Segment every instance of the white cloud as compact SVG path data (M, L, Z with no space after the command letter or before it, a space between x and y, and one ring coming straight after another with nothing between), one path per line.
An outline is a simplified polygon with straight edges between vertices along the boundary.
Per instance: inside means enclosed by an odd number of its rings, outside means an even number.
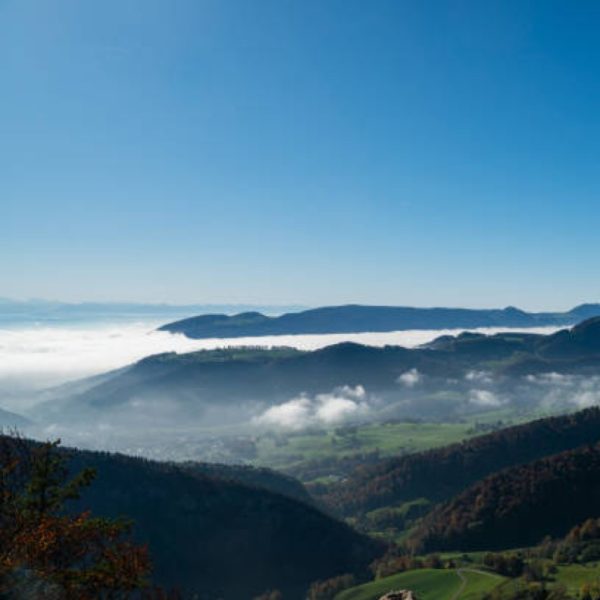
M525 376L526 380L531 383L535 383L551 385L571 385L576 377L571 375L567 375L561 374L554 372L549 372L536 375L532 374Z
M574 394L570 399L571 403L580 408L586 408L600 404L600 389L595 391L585 391Z
M467 381L478 382L484 384L492 384L494 380L490 373L483 371L477 371L473 370L466 373L465 378Z
M396 381L401 384L407 387L413 387L417 385L421 380L421 375L416 368L412 368L399 376Z
M354 387L345 386L335 389L331 393L319 394L313 397L302 395L286 402L269 408L261 415L254 419L254 423L258 425L281 427L286 429L299 430L309 426L322 425L328 426L342 423L350 419L367 414L369 410L368 398L365 390L361 385Z
M301 429L307 426L313 418L313 408L311 399L305 396L301 396L279 405L271 407L255 420L256 423L269 426L277 426L289 429Z
M494 407L499 406L503 404L502 400L495 394L488 390L476 389L470 391L469 398L470 403L482 407Z
M527 382L537 387L542 392L541 403L543 407L552 408L573 406L577 408L584 408L600 404L600 376L594 375L562 374L554 372L549 372L536 375L529 375L524 378Z
M354 415L360 411L360 405L349 399L341 397L332 397L322 401L315 411L315 416L317 420L326 424L334 424Z

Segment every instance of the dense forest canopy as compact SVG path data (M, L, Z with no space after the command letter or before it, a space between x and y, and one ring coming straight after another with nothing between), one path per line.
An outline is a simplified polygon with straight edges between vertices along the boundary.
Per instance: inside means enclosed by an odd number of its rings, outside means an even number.
M422 497L435 501L446 500L480 479L496 471L515 465L526 463L538 458L587 444L592 444L600 440L600 408L594 407L576 413L541 419L476 437L460 443L421 453L381 460L375 464L357 468L349 478L339 484L330 486L322 500L340 515L351 515L390 505L395 505Z

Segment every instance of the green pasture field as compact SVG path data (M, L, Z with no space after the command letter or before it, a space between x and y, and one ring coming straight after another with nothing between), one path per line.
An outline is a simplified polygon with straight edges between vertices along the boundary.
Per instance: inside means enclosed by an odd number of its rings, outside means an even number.
M575 564L562 566L558 566L558 572L553 576L556 582L562 584L567 588L569 592L574 593L578 592L583 584L591 582L600 581L600 563Z
M528 415L517 415L508 411L495 411L454 422L398 422L380 423L287 435L278 437L262 436L257 441L257 454L252 464L287 470L312 460L327 459L339 459L378 450L381 456L388 456L413 453L458 442L483 433L475 428L477 424L487 424L501 421L506 425L525 421L535 417Z
M495 574L468 569L420 569L397 574L345 590L336 596L334 600L377 600L383 595L394 590L407 589L413 591L420 600L477 600L503 582L504 578Z

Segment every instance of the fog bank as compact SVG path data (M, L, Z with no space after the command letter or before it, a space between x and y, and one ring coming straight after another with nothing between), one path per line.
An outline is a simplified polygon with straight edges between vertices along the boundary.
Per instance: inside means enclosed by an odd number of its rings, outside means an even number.
M237 346L289 346L304 350L311 350L346 341L375 346L398 345L413 347L430 341L441 335L456 334L465 330L425 330L376 333L293 335L221 339L191 340L182 335L155 330L162 323L146 321L142 322L89 325L77 327L69 326L27 326L19 328L0 329L0 392L17 392L43 388L79 378L97 374L125 366L149 355L171 351L182 353L198 350ZM557 328L548 327L525 330L537 333L551 333ZM482 328L473 331L491 334L507 329Z

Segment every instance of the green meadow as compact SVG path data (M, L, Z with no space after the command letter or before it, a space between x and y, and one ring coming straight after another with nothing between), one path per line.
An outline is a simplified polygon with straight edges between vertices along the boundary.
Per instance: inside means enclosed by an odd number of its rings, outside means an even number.
M344 591L337 595L334 600L377 600L383 595L391 591L405 589L413 591L420 600L477 600L503 582L504 578L491 573L467 569L420 569L401 573L373 581Z

